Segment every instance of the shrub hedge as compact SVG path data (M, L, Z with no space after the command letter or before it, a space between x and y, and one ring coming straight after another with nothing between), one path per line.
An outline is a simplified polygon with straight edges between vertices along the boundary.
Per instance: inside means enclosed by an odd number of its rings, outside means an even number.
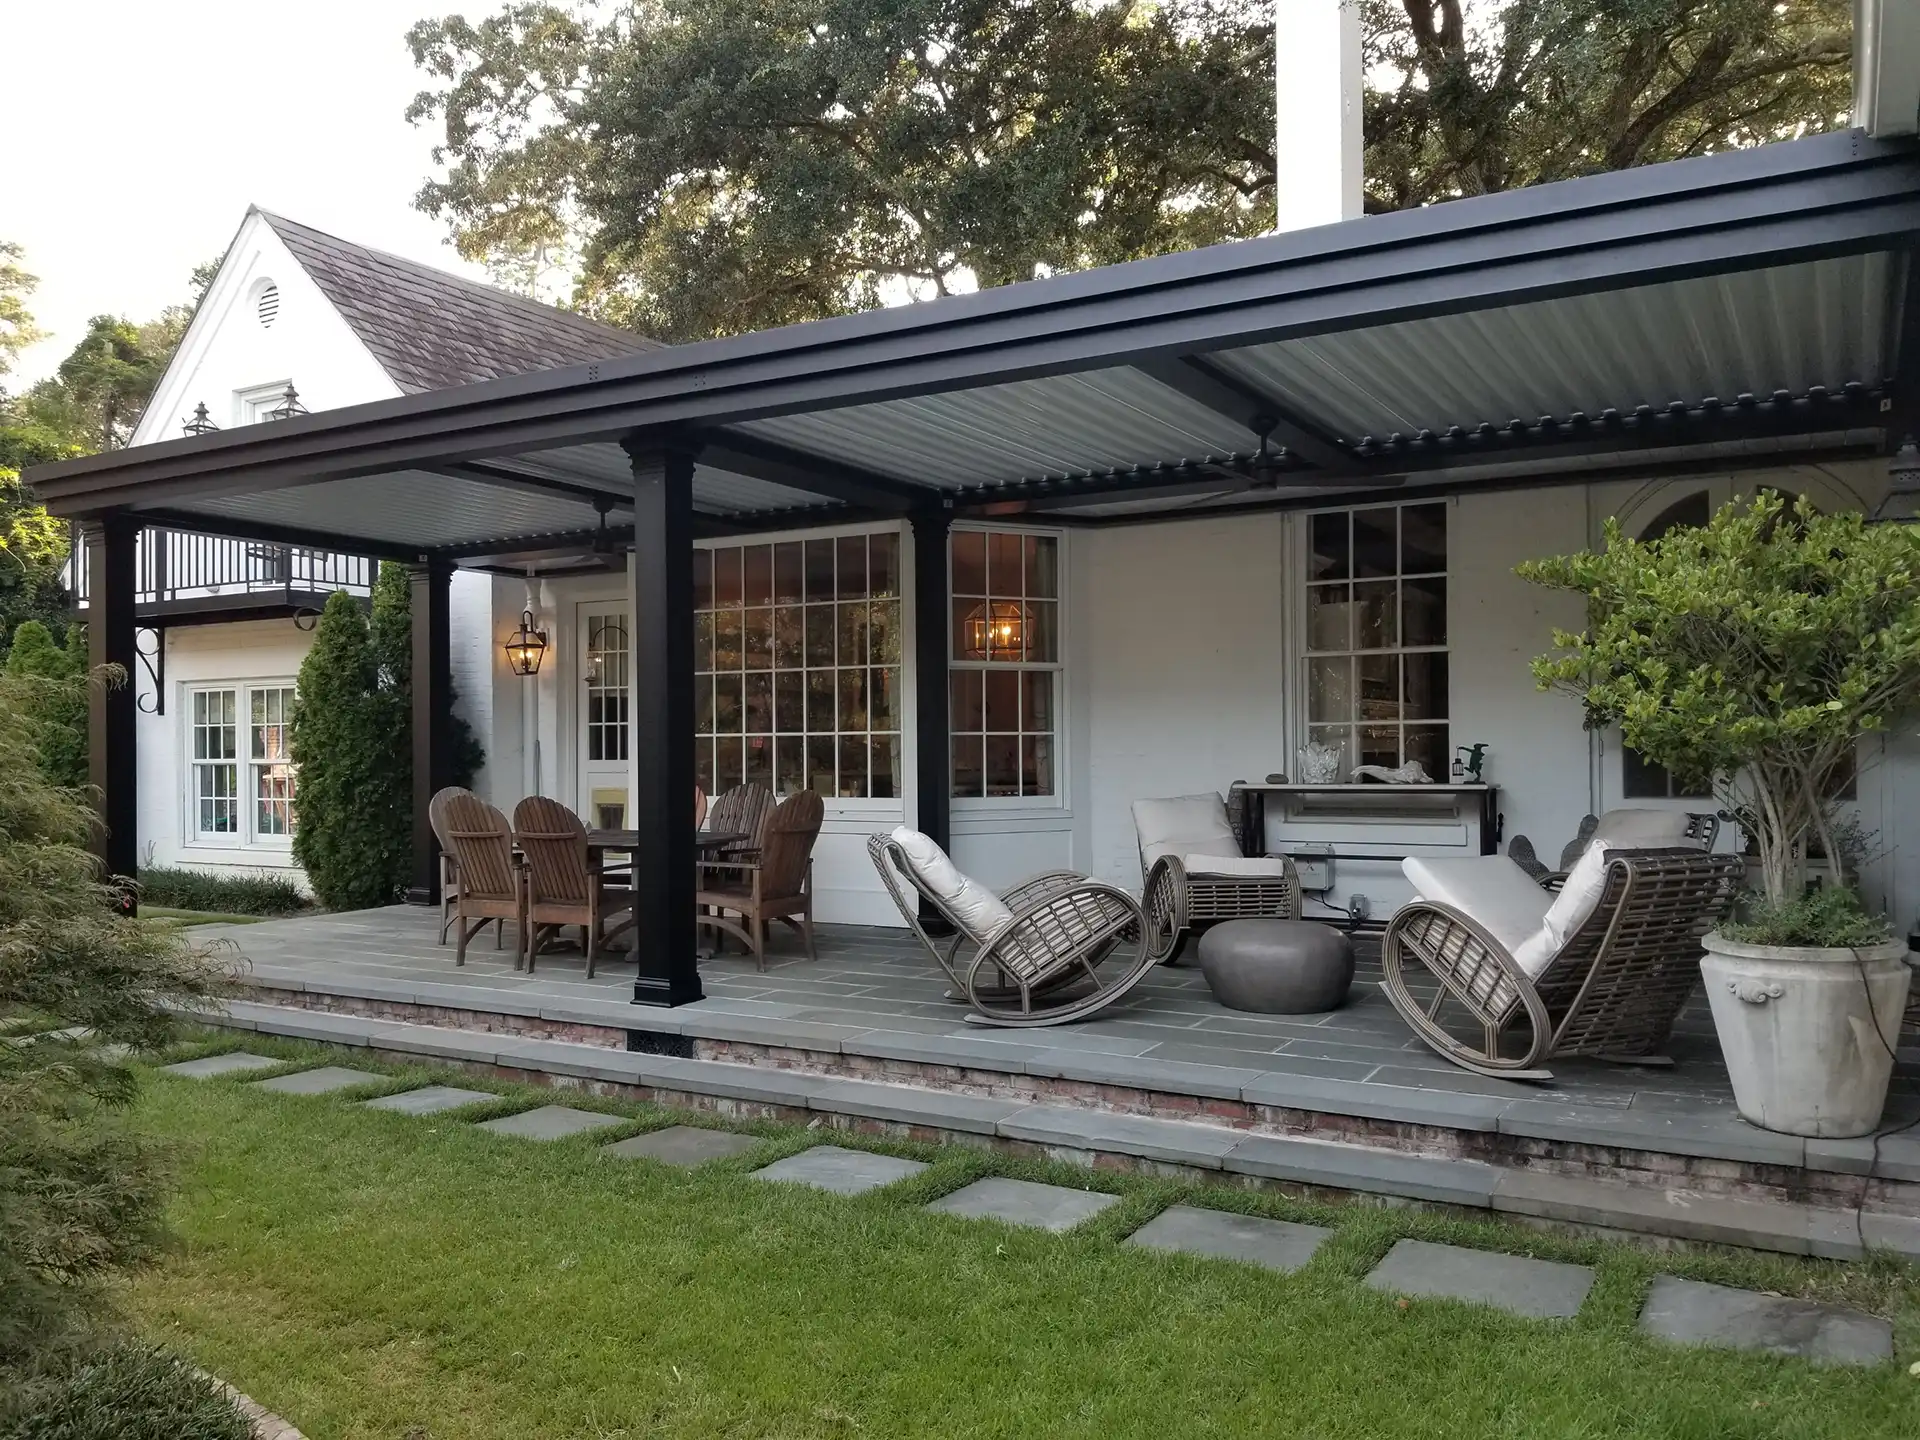
M142 903L183 909L239 915L284 916L299 913L312 905L289 878L266 875L216 875L184 868L152 866L139 870Z

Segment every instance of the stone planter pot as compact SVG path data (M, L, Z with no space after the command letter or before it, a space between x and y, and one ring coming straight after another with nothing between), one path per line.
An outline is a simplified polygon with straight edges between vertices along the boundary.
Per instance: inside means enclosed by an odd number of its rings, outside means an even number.
M1781 1133L1823 1137L1861 1136L1877 1128L1883 1108L1911 978L1905 943L1894 941L1862 949L1779 947L1745 944L1714 934L1705 937L1702 963L1710 1004L1740 1114L1752 1124Z

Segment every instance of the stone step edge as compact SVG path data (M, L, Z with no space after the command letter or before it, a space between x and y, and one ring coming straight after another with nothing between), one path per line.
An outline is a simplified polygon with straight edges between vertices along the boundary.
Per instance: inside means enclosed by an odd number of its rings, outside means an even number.
M1516 1097L1376 1084L1339 1078L1147 1059L1050 1044L1047 1031L996 1031L975 1035L930 1035L871 1026L800 1022L747 1009L717 1011L698 1005L637 1015L627 1003L491 994L481 1006L471 988L427 982L285 976L263 967L245 977L245 984L270 1005L274 992L517 1017L600 1028L623 1038L638 1028L651 1034L1118 1086L1436 1129L1479 1132L1639 1152L1862 1176L1903 1183L1920 1183L1920 1141L1878 1147L1871 1139L1804 1139L1735 1124L1699 1134L1683 1120L1607 1107L1581 1106L1550 1096Z
M280 1036L808 1111L1036 1145L1054 1156L1091 1165L1099 1154L1337 1190L1448 1204L1532 1219L1834 1259L1860 1259L1873 1248L1920 1260L1920 1218L1698 1194L1322 1140L1256 1133L1220 1126L775 1069L417 1025L361 1016L232 1000L225 1015L196 1017L233 1028Z

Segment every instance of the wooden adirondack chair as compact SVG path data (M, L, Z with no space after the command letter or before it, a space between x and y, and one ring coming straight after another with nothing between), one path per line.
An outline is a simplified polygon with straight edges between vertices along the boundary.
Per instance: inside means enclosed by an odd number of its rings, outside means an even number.
M442 842L453 854L454 916L457 931L456 964L463 965L469 940L491 920L500 926L495 938L498 946L506 920L513 919L523 937L527 930L525 878L514 854L512 830L505 814L466 790L442 790L430 804L430 817Z
M594 975L598 956L607 941L633 925L633 891L629 887L607 883L610 876L591 864L586 829L578 814L549 797L529 796L515 808L513 831L525 863L527 904L523 951L526 969L533 972L539 948L566 925L581 925L589 979ZM605 928L609 920L624 916L611 930Z
M700 908L697 924L739 938L754 955L759 969L766 970L766 924L778 918L801 934L808 959L815 959L812 923L811 855L823 821L823 803L818 793L803 790L779 805L767 819L756 859L722 859L703 862L696 900ZM728 918L729 912L740 917L737 921Z

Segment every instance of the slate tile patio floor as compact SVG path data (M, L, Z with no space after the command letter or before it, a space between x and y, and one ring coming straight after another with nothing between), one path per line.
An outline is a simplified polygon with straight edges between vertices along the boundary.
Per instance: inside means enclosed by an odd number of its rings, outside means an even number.
M1892 1327L1885 1320L1842 1308L1660 1275L1649 1288L1638 1323L1643 1334L1677 1343L1762 1351L1827 1365L1883 1364L1893 1354ZM1534 1319L1569 1318L1579 1313L1595 1277L1588 1267L1402 1238L1367 1276L1364 1284L1388 1295L1481 1303ZM1179 1205L1162 1212L1126 1238L1128 1246L1236 1261L1285 1272L1304 1266L1331 1230ZM985 1177L923 1207L928 1211L1062 1232L1120 1202L1116 1195L1003 1177ZM816 1145L751 1173L751 1177L852 1196L883 1188L927 1170L923 1162L833 1145ZM760 1145L760 1139L699 1127L673 1126L604 1147L606 1153L674 1164L702 1163ZM564 1140L628 1122L615 1115L547 1104L475 1126L503 1136L538 1141ZM237 1051L165 1067L161 1072L195 1080L222 1078L285 1062ZM411 1114L435 1114L454 1096L498 1097L435 1084L370 1102ZM359 1084L364 1073L325 1065L278 1078L327 1077L308 1090L278 1084L277 1092L323 1094L346 1086L331 1082L343 1073ZM687 1150L689 1135L729 1137L737 1146L713 1146L704 1160Z
M786 936L777 937L764 974L733 952L701 963L706 1000L668 1013L630 1006L632 968L616 954L588 981L577 949L543 955L533 976L512 970L512 953L477 944L457 970L451 948L437 945L438 910L403 907L200 930L232 940L256 976L304 984L371 982L401 990L432 986L433 1004L481 1009L506 994L521 1002L618 1004L619 1023L646 1029L649 1017L733 1020L772 1041L777 1033L858 1039L866 1052L908 1059L936 1059L944 1047L1058 1061L1082 1057L1148 1077L1168 1064L1317 1081L1374 1097L1383 1117L1488 1129L1504 1102L1525 1102L1529 1120L1550 1127L1556 1114L1574 1106L1587 1123L1612 1113L1635 1128L1653 1125L1708 1138L1723 1133L1766 1147L1767 1139L1738 1121L1704 999L1697 996L1677 1027L1670 1070L1556 1060L1554 1083L1540 1086L1473 1075L1447 1063L1416 1039L1379 992L1378 941L1362 936L1353 996L1344 1008L1325 1015L1265 1016L1227 1010L1213 1000L1197 968L1167 967L1148 977L1121 1006L1092 1022L1037 1031L989 1029L965 1024L962 1007L944 999L946 979L905 932L874 927L820 925L817 962L808 962ZM1886 1117L1889 1125L1920 1118L1920 1051L1903 1051Z

